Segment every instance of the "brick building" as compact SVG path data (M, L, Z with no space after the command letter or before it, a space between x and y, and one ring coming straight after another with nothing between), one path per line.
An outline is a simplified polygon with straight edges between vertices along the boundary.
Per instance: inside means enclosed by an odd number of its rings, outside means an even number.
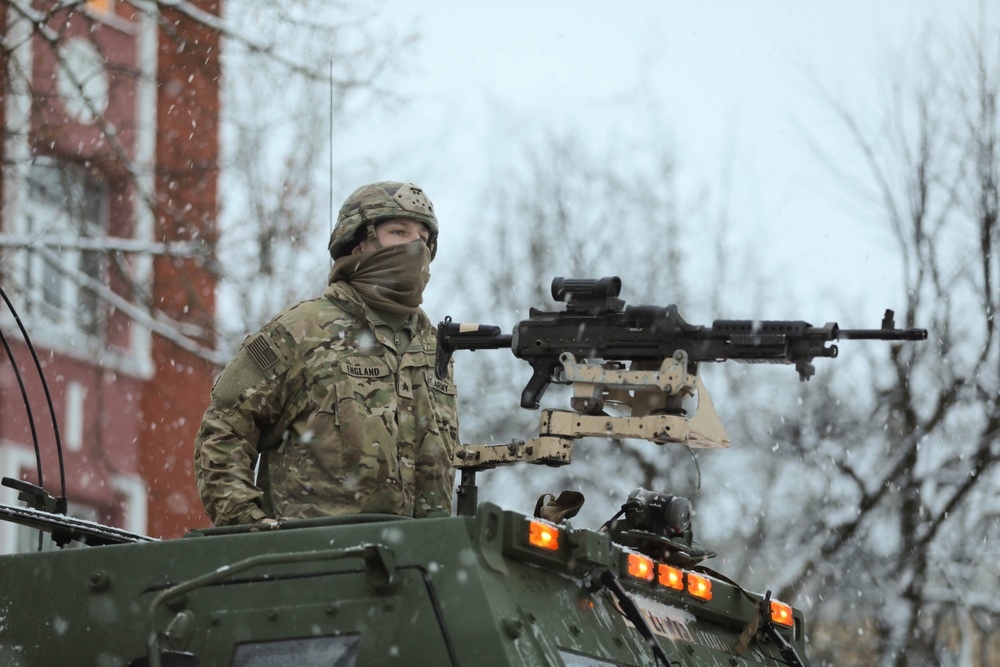
M193 527L208 526L192 477L192 443L215 374L213 325L215 278L212 271L218 192L219 36L199 19L219 15L219 0L197 0L195 13L162 7L157 15L149 13L152 3L132 4L123 0L91 0L66 10L53 0L0 3L4 47L0 55L0 122L5 130L0 152L0 284L15 307L39 355L50 390L61 442L70 513L157 537L177 537ZM0 330L17 364L29 401L26 409L15 369L3 351L0 361L0 475L39 483L34 441L41 453L44 488L55 497L62 494L55 435L41 385L10 309L2 305ZM35 547L37 533L9 524L0 524L0 553ZM17 504L15 492L2 487L0 503Z

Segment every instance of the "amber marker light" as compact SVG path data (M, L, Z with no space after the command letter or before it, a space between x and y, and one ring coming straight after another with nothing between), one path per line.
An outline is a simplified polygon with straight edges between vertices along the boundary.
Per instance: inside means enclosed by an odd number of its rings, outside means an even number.
M680 591L684 589L684 582L683 571L677 568L663 564L658 564L658 580L661 585L667 588Z
M539 548L554 551L559 549L559 529L553 526L537 521L531 521L529 525L529 543L534 546Z
M770 603L770 612L772 621L780 625L791 627L794 625L793 611L790 605L777 601L772 600Z
M643 580L650 581L654 578L654 571L653 561L646 557L631 552L628 556L628 562L627 567L629 575L635 578Z
M687 576L687 590L690 595L696 598L707 601L712 599L711 580L707 578L697 574L689 572Z

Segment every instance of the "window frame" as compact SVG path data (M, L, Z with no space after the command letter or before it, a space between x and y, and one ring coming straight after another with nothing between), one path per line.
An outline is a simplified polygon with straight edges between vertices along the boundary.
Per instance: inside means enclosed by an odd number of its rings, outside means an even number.
M44 325L59 334L76 338L81 335L95 342L104 342L106 309L100 296L92 289L83 285L87 281L69 273L74 270L104 288L108 288L108 259L105 251L85 249L75 240L105 238L108 232L109 187L74 165L48 158L38 158L28 168L23 215L18 216L22 234L39 238L39 245L59 256L51 259L46 252L30 247L14 250L14 279L22 286L27 301L25 310L35 326ZM64 245L58 245L59 236L67 239Z

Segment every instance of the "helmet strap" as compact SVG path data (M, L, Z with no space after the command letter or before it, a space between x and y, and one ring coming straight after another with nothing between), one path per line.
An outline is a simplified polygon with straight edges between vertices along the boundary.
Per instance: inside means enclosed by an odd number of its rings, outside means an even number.
M375 223L368 221L366 227L367 235L369 240L373 243L375 249L382 249L382 246L378 239L375 229Z

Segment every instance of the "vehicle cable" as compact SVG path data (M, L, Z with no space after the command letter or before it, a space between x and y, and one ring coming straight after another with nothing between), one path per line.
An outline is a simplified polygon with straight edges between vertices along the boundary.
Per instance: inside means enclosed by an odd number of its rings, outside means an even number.
M51 394L38 356L27 332L16 310L4 290L0 286L0 295L10 311L26 344L36 369L46 400L51 420L59 467L61 493L56 505L56 513L67 514L67 500L64 462L62 445ZM10 360L18 382L27 413L33 441L36 460L39 487L43 488L42 461L35 424L24 383L11 349L1 331L0 338Z
M643 637L651 649L657 662L661 662L667 667L674 667L676 663L670 660L660 644L638 606L625 589L612 570L605 570L599 574L599 583L608 589L615 597L623 613Z

